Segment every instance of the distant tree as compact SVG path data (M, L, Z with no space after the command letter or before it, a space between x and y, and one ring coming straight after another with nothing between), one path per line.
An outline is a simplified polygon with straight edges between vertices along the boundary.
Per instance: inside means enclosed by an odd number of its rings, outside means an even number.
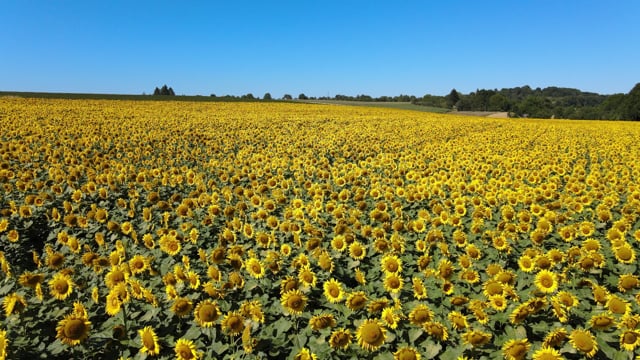
M507 98L503 95L499 93L496 93L489 98L489 110L494 111L508 111L509 109L509 103Z
M284 94L283 97L284 100L292 100L292 96L289 94Z
M160 89L157 87L155 87L153 95L155 96L160 95Z
M175 96L175 92L174 91L170 86L168 90L168 95L171 96Z
M303 93L302 93L298 95L298 99L301 100L306 100L309 98Z
M460 99L460 94L455 90L457 89L452 89L450 93L445 97L447 102L447 106L448 108L452 108L458 103Z
M633 120L640 120L640 83L637 83L634 87L625 97L622 113L624 119Z
M272 97L270 93L268 92L264 94L263 99L266 100L272 100Z
M250 100L254 100L255 98L253 94L252 93L248 93L248 94L243 95L242 94L241 99Z

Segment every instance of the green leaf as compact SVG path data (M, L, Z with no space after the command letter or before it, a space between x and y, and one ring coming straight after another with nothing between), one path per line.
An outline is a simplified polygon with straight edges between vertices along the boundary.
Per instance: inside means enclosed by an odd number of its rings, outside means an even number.
M418 338L424 333L424 330L420 328L413 328L408 331L409 336L409 342L411 343L415 343Z
M187 331L182 337L189 340L193 340L198 338L202 333L202 329L198 326L194 324Z
M424 346L425 342L422 343L424 347L425 351L424 354L426 359L433 359L437 357L440 353L442 350L442 346L440 343L436 343L434 342L430 339L429 338L426 342L426 346Z

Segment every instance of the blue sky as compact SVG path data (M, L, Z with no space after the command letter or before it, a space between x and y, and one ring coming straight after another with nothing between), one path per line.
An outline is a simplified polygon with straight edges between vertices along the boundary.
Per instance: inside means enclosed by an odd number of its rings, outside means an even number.
M589 0L348 1L317 0L277 1L64 1L0 0L0 21L3 31L0 41L0 90L142 94L166 83L178 94L195 95L253 94L260 97L269 91L275 98L287 93L293 95L323 96L367 94L373 96L408 94L420 96L425 94L446 95L453 87L465 94L480 88L488 89L529 85L533 87L560 86L608 94L629 91L640 79L640 0L593 1Z

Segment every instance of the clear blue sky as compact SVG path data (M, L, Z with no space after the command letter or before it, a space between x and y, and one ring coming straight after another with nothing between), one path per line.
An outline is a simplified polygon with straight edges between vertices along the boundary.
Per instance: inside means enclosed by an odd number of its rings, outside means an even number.
M425 94L446 95L453 87L465 94L480 88L488 89L529 85L533 87L560 86L608 94L629 91L640 79L640 0L568 0L348 1L317 0L275 1L128 1L0 0L0 90L142 94L166 83L178 94L195 95L253 94L261 97L267 91L277 98L286 93L293 95L323 96L368 94L374 96L408 94L420 96Z

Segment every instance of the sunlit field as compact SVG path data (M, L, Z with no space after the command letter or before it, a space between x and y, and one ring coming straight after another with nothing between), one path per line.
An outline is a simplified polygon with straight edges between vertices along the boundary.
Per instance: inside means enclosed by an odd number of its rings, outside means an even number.
M636 259L640 246L640 127L638 123L480 118L368 107L280 103L217 103L89 100L0 99L0 359L31 358L231 359L278 358L301 359L490 359L635 358L640 352L640 284Z

